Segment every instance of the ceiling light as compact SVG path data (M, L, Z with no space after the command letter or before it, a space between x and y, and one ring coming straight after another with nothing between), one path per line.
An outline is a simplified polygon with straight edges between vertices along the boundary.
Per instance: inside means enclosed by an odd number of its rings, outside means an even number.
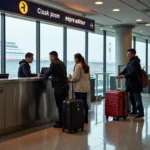
M138 19L135 21L140 22L142 21L142 19Z
M146 24L147 27L150 27L150 24Z
M98 0L94 2L96 3L94 4L98 5L102 5L103 3L103 2Z
M119 9L113 9L114 12L119 12L121 10Z

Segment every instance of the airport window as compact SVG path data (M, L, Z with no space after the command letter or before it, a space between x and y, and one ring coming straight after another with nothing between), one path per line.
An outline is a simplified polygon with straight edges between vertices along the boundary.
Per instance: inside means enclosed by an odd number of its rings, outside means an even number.
M150 75L150 42L148 45L148 72Z
M75 65L74 60L74 54L79 53L81 53L85 58L85 32L71 29L68 29L67 32L67 72L68 74L72 74L73 73L74 65Z
M11 78L16 77L18 72L19 63L21 60L25 58L25 53L30 52L32 52L34 55L34 60L32 64L30 64L32 73L35 73L36 71L36 32L36 23L31 21L24 20L10 17L7 16L6 19L6 72L9 73Z
M103 35L97 34L89 33L89 54L88 63L90 67L90 71L91 77L96 78L95 73L100 73L97 77L98 77L98 80L96 80L98 87L98 91L96 92L99 92L94 94L102 95L103 91L103 74L100 74L103 73Z
M106 39L106 72L109 73L115 73L115 37L109 36L107 36Z
M140 59L141 60L141 64L142 68L146 66L146 43L143 41L144 42L136 41L136 47L137 55Z
M134 48L134 41L132 39L132 48Z
M43 67L49 67L50 63L49 58L49 52L52 51L57 51L60 59L63 61L63 27L59 27L51 25L45 24L41 24L41 55L40 53L41 58L41 62L40 66Z
M102 74L103 70L103 35L96 34L90 33L89 34L89 56L88 60L89 59L88 63L90 67L91 76L94 76L95 72L101 72Z

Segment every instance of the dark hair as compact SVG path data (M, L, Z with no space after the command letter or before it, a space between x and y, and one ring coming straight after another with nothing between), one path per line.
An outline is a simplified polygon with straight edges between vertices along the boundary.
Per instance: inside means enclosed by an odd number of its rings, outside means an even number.
M136 54L136 50L134 49L128 49L128 52L131 52L132 54Z
M25 59L32 57L34 54L29 52L25 54Z
M58 53L55 51L53 51L48 54L54 56L57 58L58 58Z
M78 59L79 63L83 64L82 65L82 67L84 71L84 73L89 73L89 67L85 61L84 57L79 53L78 53L73 56L77 59Z

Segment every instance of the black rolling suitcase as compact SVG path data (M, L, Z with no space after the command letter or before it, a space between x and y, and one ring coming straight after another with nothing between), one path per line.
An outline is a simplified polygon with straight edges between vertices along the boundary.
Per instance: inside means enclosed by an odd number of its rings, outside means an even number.
M84 105L82 100L67 100L63 102L63 124L62 131L65 132L63 131L67 130L71 133L73 132L71 131L77 132L78 129L81 129L82 132L84 128Z
M82 132L84 129L84 104L82 100L69 99L71 100L67 100L63 102L63 118L62 116L63 122L62 130L64 133L66 129L67 130L71 133L74 131L75 132L77 132L78 129L81 129Z

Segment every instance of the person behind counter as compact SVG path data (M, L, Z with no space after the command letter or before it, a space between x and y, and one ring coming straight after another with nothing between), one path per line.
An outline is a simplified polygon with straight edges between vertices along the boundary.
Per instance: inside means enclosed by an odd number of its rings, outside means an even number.
M20 64L18 71L18 77L35 77L38 75L36 74L32 74L31 72L30 65L29 64L33 62L33 54L29 52L30 53L26 53L25 55L25 59L23 59L23 60L19 62L19 66Z
M43 75L37 75L40 77L49 78L47 77L51 76L52 86L54 89L54 94L56 102L56 105L58 109L59 119L59 121L54 123L56 124L53 126L56 128L61 128L62 126L62 110L63 102L68 96L68 92L69 88L67 75L66 68L65 64L58 58L58 53L55 51L53 51L49 53L49 58L51 62L51 64L49 70Z
M75 83L74 84L75 99L82 99L84 103L85 115L85 123L88 123L88 106L87 97L87 93L90 92L90 71L89 67L86 63L83 56L79 53L78 53L76 54L75 54L74 58L76 65L75 65L73 77L72 76L71 82Z

